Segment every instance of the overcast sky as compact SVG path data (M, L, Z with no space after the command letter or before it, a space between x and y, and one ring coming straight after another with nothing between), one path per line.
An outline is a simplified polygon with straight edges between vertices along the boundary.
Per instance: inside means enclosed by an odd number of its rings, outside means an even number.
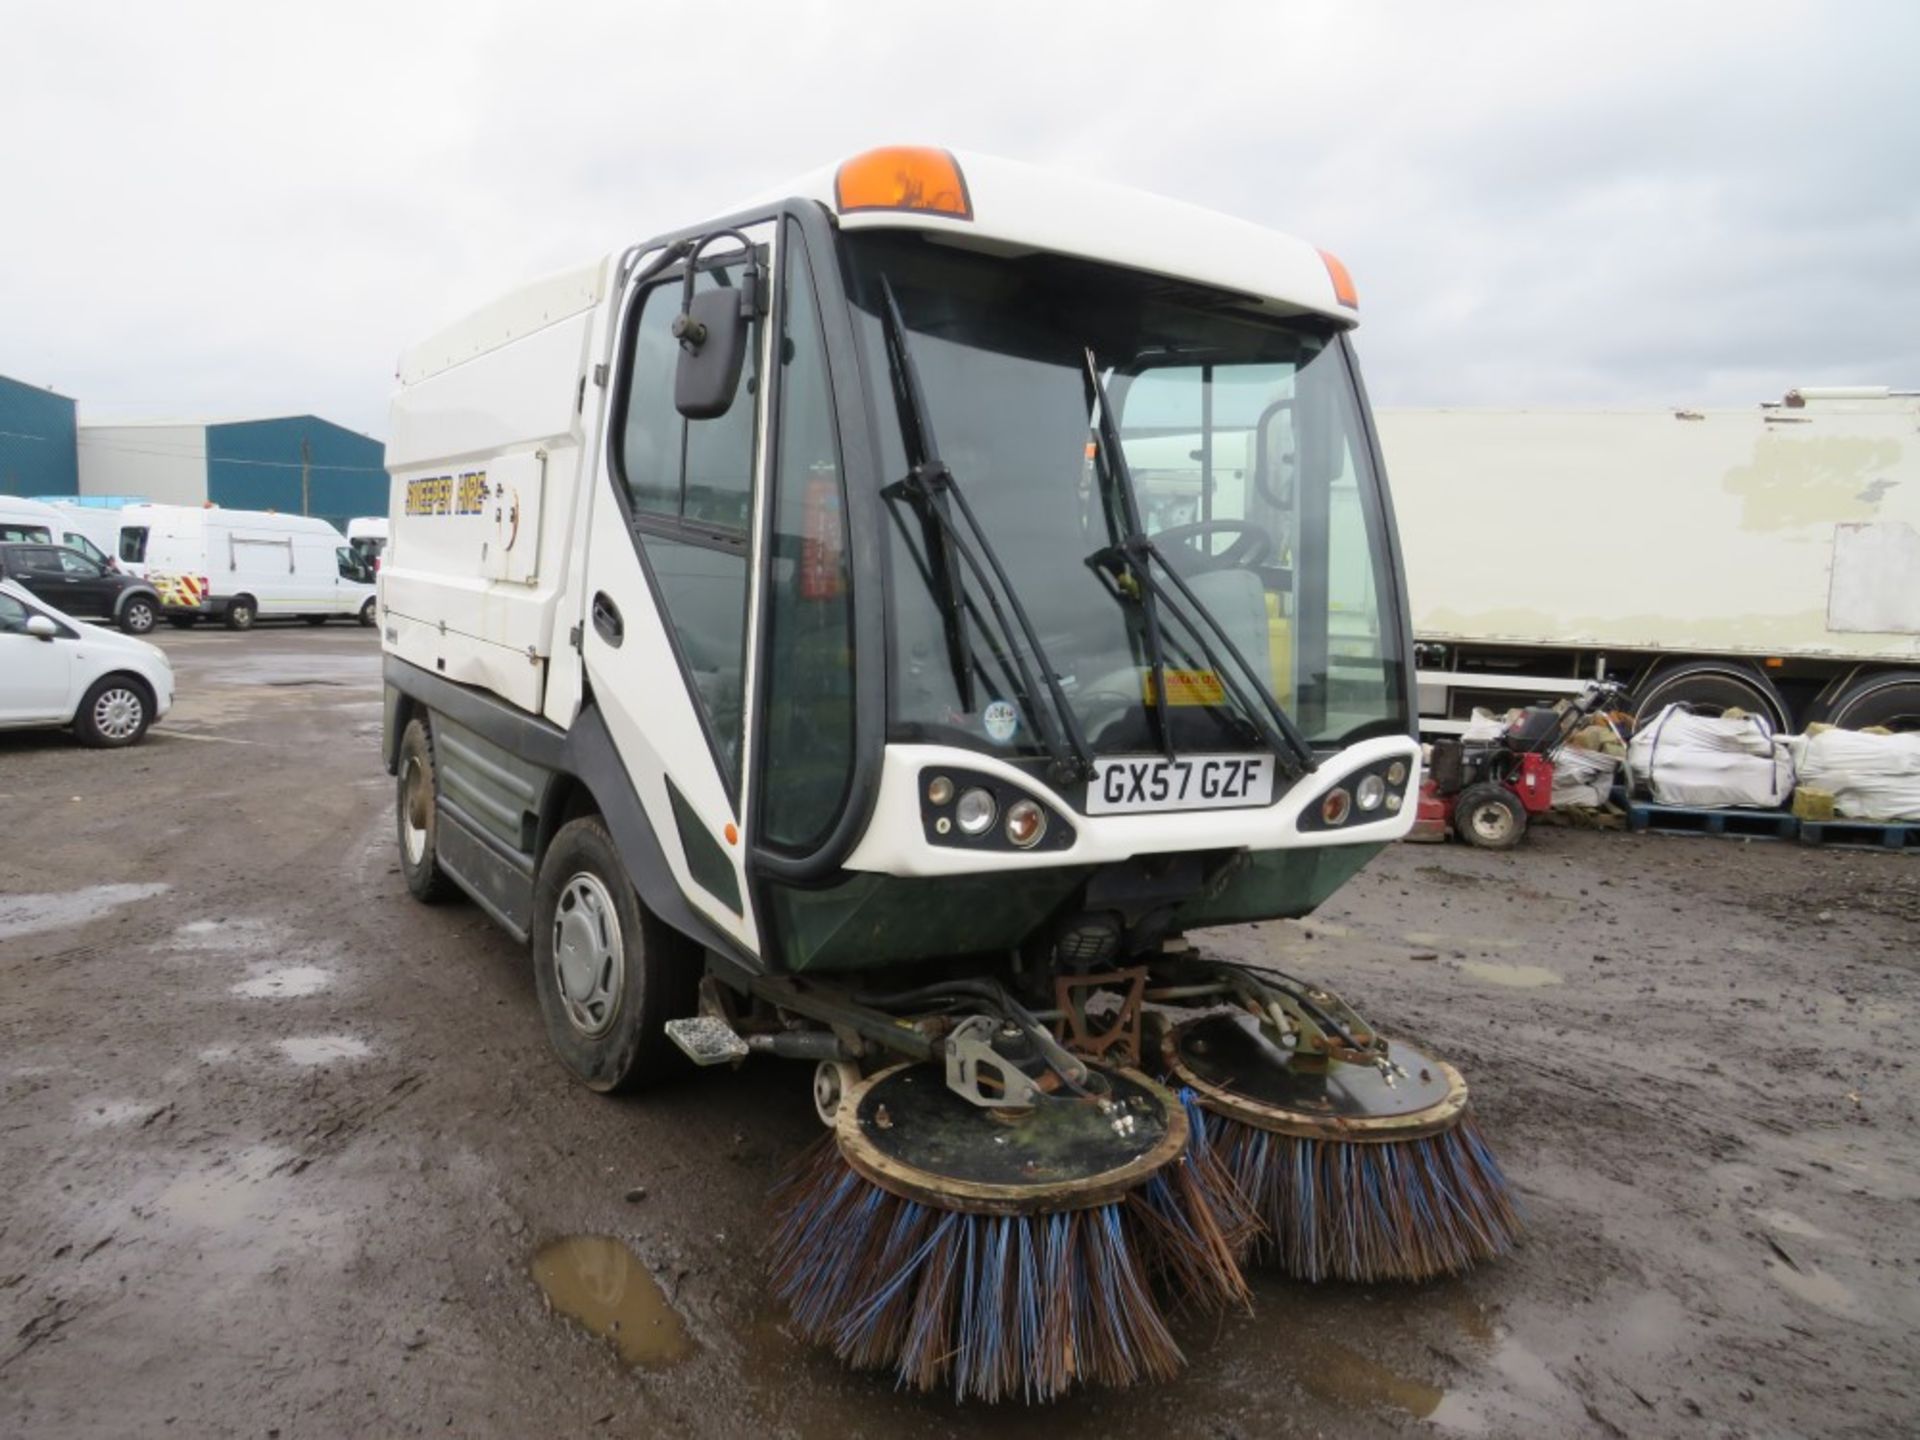
M523 280L699 217L877 142L916 141L998 153L1178 196L1302 235L1346 259L1362 295L1360 347L1376 404L1751 404L1796 384L1877 383L1920 389L1920 3L1457 4L945 3L446 4L166 5L0 0L0 372L78 397L83 420L314 412L381 436L399 350Z

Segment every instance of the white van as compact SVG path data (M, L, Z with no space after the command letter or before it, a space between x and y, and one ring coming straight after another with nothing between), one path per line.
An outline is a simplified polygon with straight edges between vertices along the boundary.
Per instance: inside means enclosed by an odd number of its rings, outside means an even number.
M109 569L119 569L117 558L120 507L110 508L56 500L47 502L60 518L61 534L55 542L79 551Z
M349 544L370 562L377 562L387 544L389 536L389 522L386 516L376 517L358 517L349 519L346 532Z
M117 569L110 544L103 544L99 523L75 514L82 508L12 496L0 496L0 542L19 542L61 545L76 550L109 570Z
M247 630L258 617L299 617L317 625L334 616L356 617L364 626L375 624L376 602L371 570L333 526L319 519L265 512L141 503L121 508L118 553L121 568L146 577L159 592L168 622L185 629L204 616L220 616L229 629Z

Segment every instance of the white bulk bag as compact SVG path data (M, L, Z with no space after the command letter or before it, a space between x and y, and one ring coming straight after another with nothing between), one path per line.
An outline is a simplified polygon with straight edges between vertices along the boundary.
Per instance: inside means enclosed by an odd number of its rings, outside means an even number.
M1747 807L1780 808L1789 804L1796 776L1788 744L1761 717L1719 718L1691 714L1682 703L1669 705L1637 730L1629 745L1628 768L1635 782L1647 784L1656 803L1705 808Z
M1554 770L1551 803L1554 808L1598 807L1607 803L1621 759L1616 755L1567 745L1555 754L1553 761Z
M1850 818L1879 821L1920 821L1920 733L1881 735L1837 729L1824 729L1791 740L1797 776L1802 784L1833 795L1836 814Z

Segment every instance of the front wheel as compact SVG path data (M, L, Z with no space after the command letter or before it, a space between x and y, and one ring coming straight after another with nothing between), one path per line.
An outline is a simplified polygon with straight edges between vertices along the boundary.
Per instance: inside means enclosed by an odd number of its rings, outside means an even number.
M700 965L690 946L644 911L605 826L597 817L571 821L556 834L541 864L534 900L533 946L536 986L550 1044L567 1068L588 1088L604 1092L636 1089L667 1079L685 1063L664 1032L665 1021L695 1013Z
M225 625L229 630L238 631L251 630L257 617L257 610L254 600L248 596L239 596L230 601L225 613Z
M74 730L81 743L94 748L119 748L131 745L143 736L152 721L152 704L143 685L124 676L108 676L95 683L87 692L75 716Z
M144 596L135 596L127 601L121 608L118 618L119 626L127 633L137 635L150 633L156 624L157 614L153 601Z
M358 612L358 622L363 627L371 628L377 624L377 598L369 597Z
M1455 828L1461 839L1478 847L1503 850L1513 848L1524 835L1527 825L1526 812L1519 798L1505 786L1493 783L1481 783L1469 787L1460 794L1455 805Z

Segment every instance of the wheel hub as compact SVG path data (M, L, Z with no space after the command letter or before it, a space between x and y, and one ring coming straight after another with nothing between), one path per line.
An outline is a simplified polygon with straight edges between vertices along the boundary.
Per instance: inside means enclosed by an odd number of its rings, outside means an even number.
M611 896L598 877L583 872L571 878L563 888L554 923L553 956L562 1004L570 1023L585 1036L596 1037L609 1029L617 1012L624 979L623 952L618 916Z

